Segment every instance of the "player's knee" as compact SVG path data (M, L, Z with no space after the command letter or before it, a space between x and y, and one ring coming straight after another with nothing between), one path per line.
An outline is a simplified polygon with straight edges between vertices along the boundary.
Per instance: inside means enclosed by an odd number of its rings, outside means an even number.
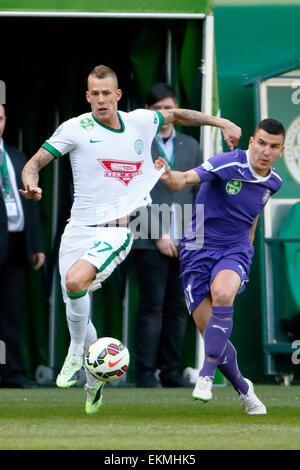
M213 305L228 306L232 305L234 296L233 295L230 291L223 286L214 286L216 287L212 287L211 292L212 297Z
M74 293L80 292L86 288L79 276L73 273L68 272L66 275L66 288L67 292Z

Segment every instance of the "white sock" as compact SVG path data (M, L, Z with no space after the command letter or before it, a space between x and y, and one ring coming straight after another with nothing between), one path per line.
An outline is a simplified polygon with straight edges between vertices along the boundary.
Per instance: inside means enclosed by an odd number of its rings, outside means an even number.
M81 297L77 298L68 298L66 306L67 321L69 329L71 340L68 352L68 354L76 354L82 356L84 351L84 345L87 329L89 319L90 309L90 297L87 293Z
M85 368L84 369L86 375L86 379L89 386L94 387L95 384L99 382L99 379L96 378L91 375L89 371Z
M91 321L92 320L90 320L87 327L86 335L84 343L84 349L85 353L91 343L97 339L97 332L95 327ZM93 377L86 368L84 368L86 376L86 379L89 386L94 387L95 384L99 382L99 380Z
M91 320L89 320L87 327L86 334L84 342L84 351L86 351L92 342L94 342L97 338L97 333L96 329Z

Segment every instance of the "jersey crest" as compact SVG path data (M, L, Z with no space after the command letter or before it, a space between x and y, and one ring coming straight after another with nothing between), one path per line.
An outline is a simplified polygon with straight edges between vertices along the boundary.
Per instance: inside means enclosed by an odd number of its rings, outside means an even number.
M140 155L142 153L143 149L143 141L140 139L139 139L135 141L134 147L137 154Z
M242 187L242 182L237 180L229 180L226 185L226 189L227 193L232 194L230 195L235 195L239 193Z
M81 120L80 121L80 126L85 130L92 130L94 127L94 123L92 119L90 118L86 118Z
M265 205L268 201L271 195L271 191L268 189L266 189L263 195L262 200L263 204Z
M115 178L120 181L126 186L130 183L133 178L141 174L142 174L141 167L144 161L138 161L134 162L130 161L115 160L109 159L98 159L99 163L105 168L104 177Z

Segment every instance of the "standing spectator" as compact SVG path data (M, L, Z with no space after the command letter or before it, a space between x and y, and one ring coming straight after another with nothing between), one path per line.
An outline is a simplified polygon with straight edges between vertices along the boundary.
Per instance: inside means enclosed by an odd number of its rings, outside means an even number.
M170 226L165 228L157 212L157 221L159 229L159 238L155 240L151 239L136 239L133 245L133 256L138 275L140 301L136 317L136 385L140 387L157 387L161 385L167 387L179 387L184 385L182 374L182 349L188 313L185 303L182 285L179 279L179 269L178 246L182 232L182 225L179 220L178 208L183 220L184 205L192 206L198 190L197 186L178 192L172 192L160 180L151 191L152 205L151 211L152 221L155 216L154 205L167 205L170 209ZM171 168L176 170L185 171L193 166L199 166L202 162L202 156L199 145L195 139L180 132L176 131L172 123L164 124L152 144L152 157L154 162L161 155L168 161ZM146 98L146 108L152 110L166 110L173 109L178 107L176 96L172 87L163 83L157 83L149 91ZM160 383L155 375L156 369L160 369Z
M42 248L40 224L38 206L34 201L26 200L20 197L18 190L22 185L21 172L27 161L27 157L17 149L5 144L2 137L6 123L6 118L4 106L0 104L0 234L0 294L1 302L0 325L0 338L6 345L6 364L0 366L1 387L18 388L30 388L36 385L26 378L21 349L21 325L20 318L24 297L24 292L26 273L29 263L36 271L43 265L45 258Z

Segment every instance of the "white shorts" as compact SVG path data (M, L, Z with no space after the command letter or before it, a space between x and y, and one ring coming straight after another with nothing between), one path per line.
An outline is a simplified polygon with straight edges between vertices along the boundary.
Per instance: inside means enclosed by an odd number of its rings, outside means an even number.
M65 281L67 272L79 259L83 259L87 261L97 268L98 272L95 279L88 288L89 291L93 291L101 287L101 284L127 256L131 248L133 240L133 233L126 227L94 227L72 225L70 221L67 225L62 236L59 253L59 268L64 300L67 301Z

